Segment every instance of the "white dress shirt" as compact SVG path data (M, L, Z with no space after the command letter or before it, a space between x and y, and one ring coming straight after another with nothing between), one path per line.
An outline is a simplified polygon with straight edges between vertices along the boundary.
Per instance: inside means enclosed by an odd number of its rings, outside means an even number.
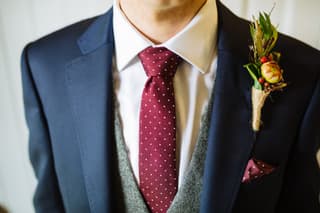
M122 125L123 134L129 158L135 178L139 183L139 116L141 96L147 77L137 54L149 46L159 47L157 46L165 47L180 56L184 60L179 66L174 78L174 84L176 108L176 123L177 131L176 139L178 182L180 186L191 159L197 140L199 132L201 117L208 103L214 83L216 69L217 59L216 38L217 40L217 10L215 0L208 0L198 12L187 26L167 41L159 45L154 44L140 33L127 19L121 10L116 0L114 2L114 16L113 21L115 45L114 67L113 65L116 97L119 105L119 112Z

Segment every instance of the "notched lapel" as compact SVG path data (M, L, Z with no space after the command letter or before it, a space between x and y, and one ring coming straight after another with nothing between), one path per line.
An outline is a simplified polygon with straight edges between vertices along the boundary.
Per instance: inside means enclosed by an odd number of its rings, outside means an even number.
M92 52L74 60L66 66L66 79L71 108L73 113L74 125L76 130L82 162L83 171L90 207L92 212L99 212L109 209L110 188L109 186L111 174L113 137L113 125L112 76L112 62L113 48L112 44L105 44Z
M214 92L214 99L212 117L208 142L207 156L205 166L204 185L202 199L202 212L206 212L205 209L213 209L219 212L230 212L234 200L241 182L244 170L252 149L254 141L253 134L250 123L251 113L246 97L248 92L247 87L241 88L239 81L239 61L235 60L234 55L229 52L220 52L218 56L218 69Z
M208 210L219 212L228 213L232 211L232 207L237 195L242 179L245 168L250 157L254 142L254 137L250 122L251 120L251 89L252 81L243 66L247 61L248 57L249 31L249 27L248 23L237 18L220 3L218 2L219 24L218 28L219 32L218 37L218 63L217 74L214 91L214 98L206 158L203 190L201 200L201 212L209 212Z

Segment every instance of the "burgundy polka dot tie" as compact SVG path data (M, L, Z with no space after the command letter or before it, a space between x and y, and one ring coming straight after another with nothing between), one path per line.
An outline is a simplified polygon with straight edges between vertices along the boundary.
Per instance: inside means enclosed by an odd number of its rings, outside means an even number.
M174 198L177 191L176 153L175 155L176 145L175 99L174 96L173 77L180 62L181 58L164 47L149 47L139 53L139 57L142 63L148 78L143 91L141 104L140 115L139 156L139 167L140 189L150 210L154 213L161 212L166 212Z

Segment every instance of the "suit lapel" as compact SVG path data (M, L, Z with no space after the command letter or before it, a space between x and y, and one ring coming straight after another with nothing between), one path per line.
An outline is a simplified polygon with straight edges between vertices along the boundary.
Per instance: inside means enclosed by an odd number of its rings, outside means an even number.
M254 143L254 139L250 124L251 116L251 111L250 90L252 82L243 65L247 62L248 54L249 31L247 22L241 21L233 15L224 7L218 2L219 21L218 52L218 64L216 81L214 91L214 98L208 143L206 158L203 191L201 199L201 212L208 212L209 209L218 213L228 213L232 211L232 207L240 185L245 167L249 158Z
M113 48L112 27L112 11L97 19L83 35L78 41L78 43L83 55L71 61L66 67L66 75L67 85L74 122L74 126L77 133L78 143L82 161L80 165L82 168L85 181L87 194L91 211L95 213L100 212L111 212L112 207L111 180L113 176L114 153L113 106L112 67Z

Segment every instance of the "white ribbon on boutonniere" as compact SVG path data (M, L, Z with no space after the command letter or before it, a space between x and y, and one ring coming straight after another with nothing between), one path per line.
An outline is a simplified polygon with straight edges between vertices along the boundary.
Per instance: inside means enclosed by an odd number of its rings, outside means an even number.
M251 55L250 53L249 63L244 66L254 81L251 91L252 107L252 127L253 131L257 132L260 130L261 118L261 111L264 105L265 101L271 92L275 91L280 90L287 86L283 78L283 71L279 65L281 55L279 52L273 51L278 38L278 33L276 27L273 26L270 20L270 14L264 13L259 13L259 18L255 19L253 16L253 21L250 25L250 31L253 42L253 44L249 46Z

